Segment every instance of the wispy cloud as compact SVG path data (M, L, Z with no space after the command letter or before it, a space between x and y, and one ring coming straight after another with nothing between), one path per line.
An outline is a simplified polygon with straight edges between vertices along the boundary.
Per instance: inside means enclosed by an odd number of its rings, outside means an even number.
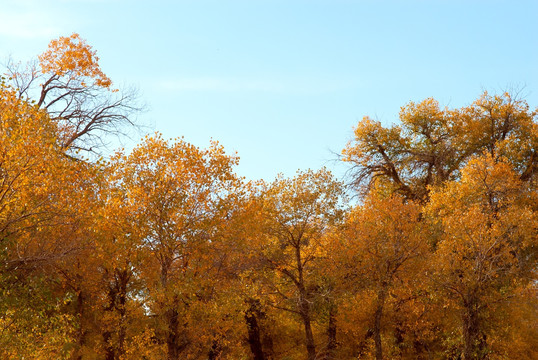
M8 0L2 5L0 27L0 36L13 39L49 39L65 31L65 28L76 22L76 16L68 11L67 6L58 6L62 3L43 0Z
M214 77L199 77L197 78L182 78L170 80L163 80L158 82L158 86L170 91L216 91L220 92L251 91L257 91L278 92L283 90L283 86L277 82L273 81L268 81L249 79Z
M0 35L12 38L32 39L39 38L50 38L57 34L61 31L61 28L52 22L50 22L43 18L43 15L36 12L23 12L19 13L14 13L2 14L5 16L0 23Z
M178 78L159 80L154 83L155 88L169 91L180 92L258 92L285 94L313 94L333 92L341 89L348 88L351 84L347 81L342 81L331 79L275 79L253 78L223 77L187 77L183 78Z

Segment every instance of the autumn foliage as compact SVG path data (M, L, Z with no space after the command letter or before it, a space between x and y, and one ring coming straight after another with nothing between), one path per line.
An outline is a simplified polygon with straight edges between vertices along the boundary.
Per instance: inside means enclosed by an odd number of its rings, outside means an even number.
M112 82L103 72L98 65L98 58L95 51L93 51L79 35L75 33L68 37L61 37L50 42L48 50L38 57L42 73L54 73L57 77L68 76L73 79L80 77L92 79L95 85L107 88L111 86Z
M279 176L273 181L247 181L233 173L239 159L214 141L204 150L181 139L165 140L161 134L148 135L130 152L120 150L105 158L87 156L106 142L107 133L121 134L138 109L132 96L112 89L112 83L99 66L97 53L76 34L53 40L34 67L9 66L0 84L0 359L170 359L252 359L256 360L301 359L538 359L537 247L538 243L538 133L537 112L513 94L492 95L485 93L468 106L457 109L441 108L433 98L403 106L398 124L388 127L366 116L355 128L355 135L343 151L343 160L349 164L352 176L348 188L326 169L299 171L292 177Z

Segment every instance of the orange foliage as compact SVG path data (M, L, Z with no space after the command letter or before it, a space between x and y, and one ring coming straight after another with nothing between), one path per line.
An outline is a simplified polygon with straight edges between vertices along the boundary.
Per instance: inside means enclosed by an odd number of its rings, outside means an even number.
M67 76L72 79L83 77L94 79L94 84L104 88L109 88L113 82L101 70L98 63L99 58L97 57L96 53L77 33L73 33L70 37L61 37L49 43L48 50L39 56L40 65L43 73L52 73L59 77ZM85 85L83 81L82 85Z
M535 359L538 355L537 309L538 155L537 112L511 94L492 95L485 93L471 105L457 109L442 109L433 98L401 107L398 124L388 128L366 116L355 127L355 139L346 146L343 159L355 169L353 183L360 192L357 204L347 204L343 186L327 169L300 171L294 177L246 183L233 172L238 160L215 141L205 150L179 139L166 140L159 134L145 137L130 153L119 151L106 161L77 158L77 149L90 150L104 140L98 135L116 130L119 124L130 123L131 97L110 93L111 81L100 69L95 51L77 34L51 41L48 50L39 57L41 71L11 72L13 86L0 79L0 357L8 359L212 359L415 359ZM36 88L40 99L30 100Z

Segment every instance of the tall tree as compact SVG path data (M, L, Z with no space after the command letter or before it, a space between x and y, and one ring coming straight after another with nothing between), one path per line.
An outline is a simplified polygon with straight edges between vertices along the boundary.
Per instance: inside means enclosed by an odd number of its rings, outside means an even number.
M55 268L60 261L77 253L82 247L82 240L88 236L88 218L80 205L91 204L93 169L92 165L66 157L57 140L58 129L56 123L51 120L46 112L19 98L14 89L1 83L0 96L0 208L1 284L3 293L17 294L8 313L13 314L3 319L8 325L3 332L3 339L16 346L22 338L32 339L27 347L19 350L31 357L61 357L60 347L54 351L43 344L49 341L54 344L56 340L47 337L51 333L48 325L52 319L68 319L67 314L61 314L62 302L68 298L59 285L60 281ZM69 329L58 327L58 331L63 331L66 335L61 340L69 341ZM43 300L39 307L23 309L34 303L35 299ZM28 319L18 315L34 314L34 319ZM27 320L34 322L24 329ZM48 280L50 287L44 287ZM66 324L71 321L61 321Z
M537 110L531 111L526 102L509 93L493 96L485 92L471 105L457 109L440 108L438 102L431 98L418 103L410 103L402 108L399 116L400 124L384 128L381 123L366 116L355 128L355 139L349 143L343 151L343 160L352 164L352 175L353 183L358 189L367 190L374 182L410 199L426 201L428 197L429 187L460 178L462 167L474 156L481 155L485 150L495 157L506 157L514 166L523 181L535 177L538 163L538 126L536 122Z
M332 259L339 287L350 294L350 299L369 297L372 305L364 308L368 313L362 316L369 322L368 330L364 336L371 336L374 341L376 359L381 360L387 355L383 348L382 334L386 327L385 314L389 306L395 307L403 294L408 295L409 291L402 290L414 287L414 279L418 276L422 276L423 262L427 252L427 241L420 219L421 208L417 203L404 202L402 197L397 195L387 196L373 192L365 200L364 204L358 206L350 212L343 229L335 236Z
M538 227L532 201L535 197L521 177L506 160L495 160L488 151L486 155L471 160L463 170L461 181L448 183L432 192L431 200L426 209L429 219L437 229L438 237L432 239L434 247L434 280L446 295L446 307L457 311L460 319L462 341L462 355L465 360L487 358L495 352L489 336L503 330L499 323L493 324L495 312L510 299L514 299L514 293L519 287L533 284L536 265L536 231Z
M105 75L98 63L99 59L95 51L77 33L70 36L58 38L50 42L47 50L39 56L37 61L31 61L24 66L13 61L8 62L6 75L10 78L19 98L34 103L37 107L45 110L58 127L58 140L63 148L75 154L79 149L94 152L107 143L106 134L122 135L135 124L132 117L142 108L137 103L137 94L132 88L123 91L113 88L111 79Z
M179 139L171 143L157 136L147 138L128 155L118 154L113 161L120 163L118 172L125 191L125 201L133 206L133 218L139 229L146 255L141 275L148 287L148 304L151 314L157 319L156 336L165 346L166 358L172 360L188 357L200 347L209 350L215 343L218 330L209 326L216 320L212 316L220 316L217 300L220 295L216 288L217 274L221 266L219 254L212 251L218 243L223 221L227 218L229 206L228 198L237 181L231 169L237 162L237 158L225 154L221 146L214 142L208 150L200 149ZM212 313L208 304L215 305L216 312Z
M298 316L304 330L304 341L308 360L316 359L319 354L316 345L314 330L314 302L319 303L324 294L321 290L321 284L315 274L318 261L324 256L324 237L329 228L338 221L342 214L341 203L342 187L327 170L299 172L293 179L279 178L264 188L261 192L263 218L261 238L255 246L255 252L264 268L271 271L262 273L260 279L273 295L272 306Z
M20 353L32 357L60 357L69 353L68 348L59 345L55 352L43 342L54 343L60 339L66 343L73 341L77 344L72 356L81 357L88 331L87 309L97 304L89 302L97 299L98 290L94 285L95 276L100 268L95 253L95 233L94 218L98 201L96 188L102 165L72 158L79 149L90 150L95 144L104 142L104 133L121 129L120 125L132 122L127 116L135 110L133 93L126 96L111 88L111 81L100 69L95 52L76 34L51 41L47 51L39 57L39 62L30 63L25 69L13 62L8 65L8 79L1 79L0 128L0 235L2 258L2 290L17 295L17 301L11 304L14 316L3 319L15 330L2 332L9 343L14 344L24 337L28 338L26 349ZM47 326L55 318L66 326L57 328L66 335L53 340L46 334L54 334ZM19 314L34 313L35 325L29 325L31 332L22 331L25 321ZM25 292L28 297L28 304L43 299L41 306L22 311ZM36 291L36 287L45 286L47 281L50 285ZM86 256L89 261L79 261ZM45 333L39 333L40 325Z

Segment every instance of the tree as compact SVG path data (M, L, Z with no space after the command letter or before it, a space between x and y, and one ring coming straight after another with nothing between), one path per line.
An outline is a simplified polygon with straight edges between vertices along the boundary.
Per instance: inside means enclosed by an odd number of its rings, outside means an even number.
M338 285L342 292L350 294L350 298L345 300L345 296L340 297L340 301L353 301L354 297L363 298L365 302L371 302L371 306L366 306L361 310L367 312L364 317L369 324L368 330L362 336L372 336L375 347L375 358L380 360L384 358L382 335L385 325L384 315L389 305L393 305L413 291L415 278L422 275L424 259L427 253L427 240L420 219L421 208L418 204L404 201L403 197L396 195L386 197L381 194L373 192L365 199L364 204L358 206L349 213L344 226L335 236L331 258ZM349 315L353 320L357 315Z
M432 239L434 248L434 281L446 295L445 306L459 312L462 341L462 355L465 360L487 358L495 352L488 337L503 329L495 320L495 314L509 299L513 299L518 288L532 285L535 280L533 273L536 268L536 215L533 210L535 195L521 179L521 174L515 171L508 161L502 159L496 160L489 152L483 156L471 159L462 171L461 181L450 182L432 191L431 200L426 209L427 217L437 229L438 237Z
M273 307L298 316L304 329L304 342L307 352L307 358L311 360L316 359L318 355L313 327L314 319L314 303L319 303L324 295L320 278L316 277L317 262L326 255L324 251L324 236L332 225L338 221L342 214L340 203L343 192L341 184L334 179L331 173L324 169L316 172L312 171L300 172L293 178L287 179L280 177L270 184L262 187L260 198L262 206L261 233L254 248L255 256L259 258L259 262L266 271L261 270L257 275L259 281L263 282L269 294L273 294L269 303Z
M155 318L155 336L165 347L164 351L167 359L191 358L198 351L213 352L222 350L218 341L227 331L225 316L232 317L235 310L219 307L228 303L222 296L225 287L217 287L218 274L222 266L222 255L216 252L222 235L221 231L231 208L228 197L237 184L231 168L237 163L237 158L225 155L222 147L215 143L207 150L200 149L179 139L171 143L157 136L147 138L128 155L118 153L113 160L118 166L118 176L125 191L125 200L132 209L132 219L138 228L145 254L141 274L147 287L147 303L151 317Z
M471 105L457 109L440 109L438 102L431 98L425 100L417 104L412 102L402 108L399 116L401 124L386 128L379 122L366 117L355 127L355 139L349 143L343 151L343 160L352 164L353 183L357 188L366 190L375 183L410 199L424 201L428 199L429 187L459 179L461 169L472 157L480 155L486 150L492 157L504 157L513 164L521 179L527 181L535 176L538 163L538 125L535 120L538 112L529 110L528 103L509 93L493 96L485 92Z
M105 360L130 359L138 358L154 349L150 340L153 333L150 328L150 324L145 313L144 293L145 289L141 276L144 253L142 247L143 241L133 213L133 204L128 201L126 191L123 187L120 172L121 164L111 162L103 172L103 179L99 191L100 204L97 208L94 225L95 229L96 239L93 249L94 255L98 260L96 271L99 275L97 291L100 295L101 300L97 307L100 311L99 318L102 319L99 330L102 337Z
M71 157L81 148L89 149L95 143L103 141L102 131L120 130L120 123L130 122L128 113L135 109L132 95L122 95L110 88L111 82L99 68L96 55L86 43L75 34L70 37L53 41L37 63L30 64L25 71L12 63L8 67L8 79L1 79L0 124L0 227L2 293L17 294L15 299L6 298L11 315L2 319L6 327L1 340L14 345L5 349L8 353L15 348L21 353L33 358L66 357L70 352L60 344L56 349L44 344L77 343L73 357L80 357L89 328L82 312L96 303L86 295L95 293L95 272L88 276L89 272L98 269L97 258L91 257L79 267L81 256L87 256L95 248L92 243L95 228L92 216L97 214L94 206L97 202L95 187L102 171L99 161L92 163ZM37 299L43 300L37 307Z
M37 107L45 110L58 127L58 141L63 148L74 153L79 150L95 152L106 143L106 134L124 134L126 127L136 125L131 116L142 109L137 103L136 91L132 89L121 91L113 88L111 79L106 76L99 66L96 52L77 33L70 36L52 40L47 50L38 57L38 61L29 62L26 66L10 61L7 66L7 75L16 89L18 98L34 103Z
M86 239L88 218L79 205L91 203L93 169L91 165L65 156L57 141L58 128L46 112L19 98L14 90L2 82L0 90L0 284L4 297L0 303L9 306L2 321L6 326L2 332L2 341L14 345L5 349L7 353L16 349L27 356L37 358L63 357L66 353L59 344L56 348L45 344L56 344L60 341L69 342L71 338L70 327L74 320L67 314L63 313L63 303L65 299L55 267L62 260L77 253L81 248L82 239Z
M78 239L79 250L67 258L59 260L55 269L61 276L61 282L66 291L67 305L65 310L74 319L72 359L101 358L110 360L138 358L154 349L150 340L152 330L144 309L144 285L140 277L142 257L142 241L139 235L137 224L133 219L131 206L125 199L125 192L117 175L117 165L108 163L99 167L92 180L94 185L94 197L83 205L83 209L89 219L85 224L87 235ZM133 351L138 355L133 357Z

